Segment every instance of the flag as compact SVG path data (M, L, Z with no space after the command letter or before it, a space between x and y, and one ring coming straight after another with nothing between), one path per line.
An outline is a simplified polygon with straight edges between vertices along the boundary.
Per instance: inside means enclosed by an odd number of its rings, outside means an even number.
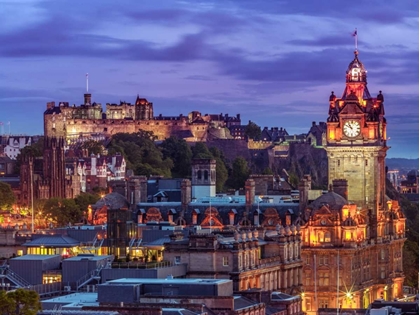
M3 122L0 122L0 125L3 125Z
M352 34L352 36L357 36L357 28Z

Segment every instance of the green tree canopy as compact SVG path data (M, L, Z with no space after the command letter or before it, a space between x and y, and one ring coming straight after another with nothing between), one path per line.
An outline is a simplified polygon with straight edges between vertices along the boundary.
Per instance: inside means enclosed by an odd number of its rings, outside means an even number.
M117 151L123 154L127 163L127 168L133 170L136 175L144 175L148 176L153 175L161 175L167 177L171 177L171 169L173 166L173 161L169 158L164 159L161 151L157 147L154 142L155 138L152 133L144 131L130 134L128 133L120 133L113 136L108 148L109 154L115 154Z
M33 143L32 144L21 149L19 154L18 154L16 158L16 162L14 166L14 173L19 175L20 171L20 167L24 158L28 157L32 157L34 158L43 156L44 138L45 137L40 137L37 142Z
M250 139L257 140L259 140L261 136L261 129L258 125L251 121L250 120L248 124L245 128L244 134Z
M172 169L172 177L178 177L183 178L191 176L191 167L192 151L190 147L186 141L173 136L163 141L160 147L163 154L163 159L171 159L174 165Z
M263 175L272 175L274 174L271 168L270 167L266 167L262 172Z
M246 159L240 156L233 161L232 170L232 172L230 178L230 183L232 188L237 189L243 188L245 186L245 182L248 178L250 174L250 171Z
M77 206L78 206L81 213L87 211L89 205L95 204L100 198L101 198L99 194L82 193L79 195L74 199Z
M8 291L0 291L0 302L1 314L8 315L35 315L42 310L40 301L39 296L35 291L31 290L21 289L16 290L7 292Z
M81 146L82 148L83 149L87 149L89 155L94 154L96 155L101 154L104 150L102 143L94 140L90 140L83 142Z
M0 182L0 209L5 210L10 210L15 202L15 196L10 185L6 183L2 182Z
M212 159L213 157L212 153L210 151L205 143L201 142L197 142L192 148L192 154L193 159Z
M216 161L216 192L220 192L224 191L226 180L227 182L228 176L228 171L226 165L225 159L222 150L221 152L218 148L212 147L210 151Z
M47 200L44 207L45 219L56 224L59 226L65 226L70 223L72 224L81 222L83 217L83 213L80 208L76 203L74 199L50 198L52 199Z

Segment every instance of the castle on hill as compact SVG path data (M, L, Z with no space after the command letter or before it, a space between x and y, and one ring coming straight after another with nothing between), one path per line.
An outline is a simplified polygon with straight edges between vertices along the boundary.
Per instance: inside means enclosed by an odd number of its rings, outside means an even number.
M158 140L163 140L173 135L191 142L206 141L208 135L216 133L218 138L233 138L227 128L241 125L240 115L232 116L220 114L207 114L203 115L197 111L190 112L186 117L182 113L178 116L154 116L153 103L144 98L138 96L134 104L123 102L119 104L107 104L104 112L100 103L91 102L91 94L85 93L84 102L81 106L71 105L67 102L61 102L57 105L53 102L48 102L44 117L44 133L45 137L65 138L67 144L75 143L90 139L99 139L119 133L134 133L140 131L152 132Z

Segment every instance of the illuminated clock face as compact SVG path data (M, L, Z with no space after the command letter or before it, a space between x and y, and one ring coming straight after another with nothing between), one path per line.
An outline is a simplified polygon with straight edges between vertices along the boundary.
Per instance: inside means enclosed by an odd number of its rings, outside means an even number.
M359 135L361 130L359 122L354 120L348 120L350 121L346 121L343 128L344 134L348 137L355 137Z

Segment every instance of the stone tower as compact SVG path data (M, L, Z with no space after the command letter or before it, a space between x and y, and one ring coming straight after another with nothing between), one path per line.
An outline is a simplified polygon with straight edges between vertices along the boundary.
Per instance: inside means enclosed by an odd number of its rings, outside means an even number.
M376 98L371 97L367 85L367 73L355 50L354 59L350 62L346 74L346 86L340 99L332 93L330 97L325 148L328 156L328 182L330 191L300 209L305 209L305 216L300 218L302 237L302 258L304 262L302 279L305 295L302 299L302 310L310 315L319 314L319 309L330 308L340 308L343 313L347 309L365 308L376 299L391 300L402 297L403 291L404 274L402 268L402 250L405 239L405 218L397 201L390 200L386 197L385 176L385 159L388 148L386 144L386 120L384 116L384 98L381 91ZM331 291L339 292L332 296Z
M53 198L55 197L62 198L66 198L66 185L65 162L64 147L65 143L63 138L50 138L46 137L44 141L43 168L43 178L45 182L49 185L49 198Z
M137 98L135 104L135 120L152 120L153 118L153 103L147 101L147 99L138 97L137 95Z
M197 198L204 197L215 196L216 192L216 161L212 159L194 159L192 162L192 198Z
M346 86L341 98L337 98L333 92L330 97L329 116L327 122L326 148L329 164L328 175L329 185L336 179L348 179L348 199L355 203L360 207L366 207L372 210L377 216L386 209L385 198L385 159L388 148L386 144L386 120L384 116L384 99L381 90L376 98L371 97L367 85L367 72L358 58L358 52L355 50L355 55L346 72Z

